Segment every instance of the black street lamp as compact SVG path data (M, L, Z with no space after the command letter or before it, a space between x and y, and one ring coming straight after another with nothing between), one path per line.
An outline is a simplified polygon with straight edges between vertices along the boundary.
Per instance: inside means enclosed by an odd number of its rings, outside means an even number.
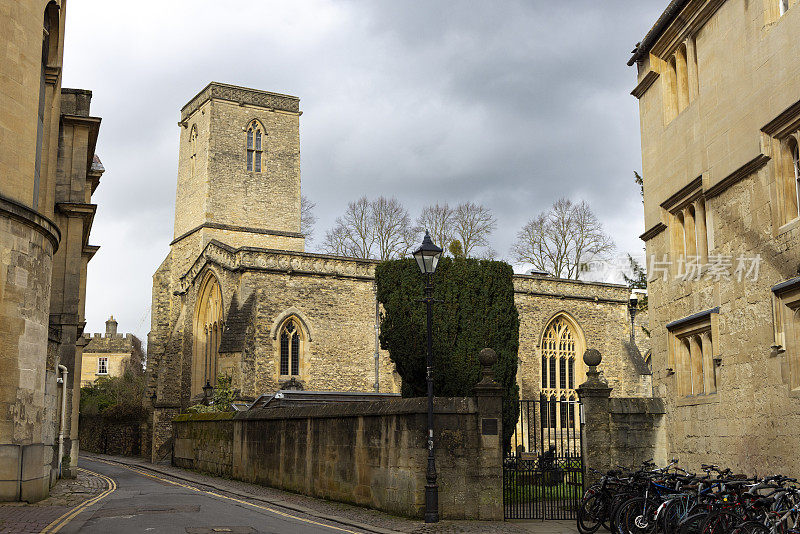
M432 372L433 358L432 335L432 305L434 301L432 293L433 289L432 276L436 269L442 250L433 243L427 230L422 244L413 254L422 273L426 277L425 296L423 300L426 304L427 310L427 369L426 373L428 410L428 461L426 473L425 500L425 523L434 523L439 521L438 504L438 494L437 475L435 465L433 423L433 383Z
M638 310L638 296L636 292L632 291L629 298L628 309L630 316L631 324L630 342L635 345L635 316Z
M204 396L205 404L209 406L211 399L211 395L213 391L213 385L212 387L209 380L207 380L207 383L202 388Z

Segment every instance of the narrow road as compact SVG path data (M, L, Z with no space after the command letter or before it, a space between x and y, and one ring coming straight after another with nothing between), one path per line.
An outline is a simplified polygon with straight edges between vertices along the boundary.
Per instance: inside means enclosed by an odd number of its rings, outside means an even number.
M116 487L104 497L78 514L57 531L61 533L114 534L144 533L159 534L163 533L198 534L224 533L243 534L267 533L272 534L363 534L361 530L332 523L327 524L319 519L257 501L249 501L208 488L193 485L142 470L89 459L82 457L79 463L81 467L112 479Z

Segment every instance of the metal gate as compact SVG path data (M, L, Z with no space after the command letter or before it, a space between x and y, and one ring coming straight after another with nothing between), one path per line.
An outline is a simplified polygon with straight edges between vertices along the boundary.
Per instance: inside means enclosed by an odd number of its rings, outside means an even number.
M574 519L583 491L584 465L582 457L581 406L579 401L560 398L543 398L519 401L519 414L510 449L504 456L503 478L504 512L506 519Z

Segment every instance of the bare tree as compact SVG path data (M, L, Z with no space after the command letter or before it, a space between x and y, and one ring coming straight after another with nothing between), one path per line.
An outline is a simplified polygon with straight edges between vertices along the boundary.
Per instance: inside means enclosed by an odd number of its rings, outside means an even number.
M497 222L489 208L470 202L466 202L457 206L453 212L453 232L460 240L463 250L463 255L469 258L479 247L488 247L489 243L488 238L497 226Z
M339 256L351 256L350 249L348 245L348 233L346 228L338 223L331 229L327 231L322 246L322 248L326 253Z
M375 243L377 247L377 259L385 260L406 255L409 248L409 229L411 225L411 220L407 211L396 198L387 199L386 197L381 196L371 202L372 218L372 224Z
M447 251L453 239L454 227L454 210L446 203L442 205L437 204L424 207L418 219L417 217L415 231L421 235L427 230L435 244Z
M613 241L603 230L602 225L584 200L576 204L567 199L563 198L555 202L550 209L538 215L527 223L518 234L517 239L512 250L518 262L533 264L535 268L549 272L558 277L578 279L582 267L592 260L603 257L612 251L614 247Z
M317 205L305 196L301 194L300 226L300 232L304 237L307 245L313 241L313 237L314 227L317 221L318 220L313 211L316 206Z
M327 232L323 247L327 253L363 258L374 258L383 260L405 256L414 242L409 213L396 198L387 198L382 196L370 202L365 196L349 204L345 214L337 219L334 228Z

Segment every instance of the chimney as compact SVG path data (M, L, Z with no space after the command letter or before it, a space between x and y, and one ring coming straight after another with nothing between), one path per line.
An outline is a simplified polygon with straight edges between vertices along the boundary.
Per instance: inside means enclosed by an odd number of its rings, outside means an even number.
M117 329L118 323L114 318L112 314L111 316L106 322L106 337L116 337L117 333Z

